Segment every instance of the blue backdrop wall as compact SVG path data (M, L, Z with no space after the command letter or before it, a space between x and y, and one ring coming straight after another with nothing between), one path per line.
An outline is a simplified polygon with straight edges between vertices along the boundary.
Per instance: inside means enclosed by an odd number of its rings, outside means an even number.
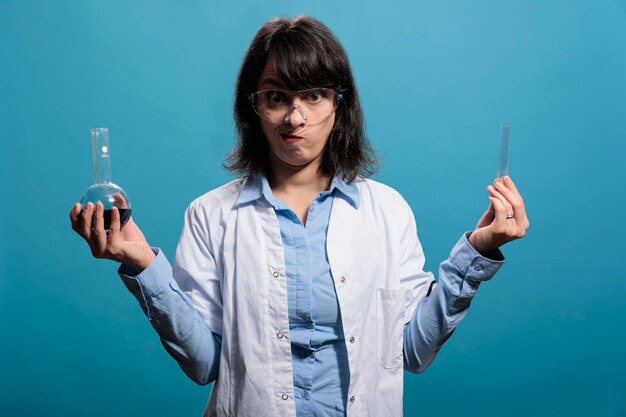
M92 180L90 127L110 127L113 178L134 198L133 215L151 243L173 257L185 207L193 198L230 180L220 164L233 143L232 100L235 79L245 49L262 22L274 16L312 15L329 25L347 49L363 102L368 134L385 162L376 178L399 190L413 207L429 270L435 271L463 231L472 229L488 204L486 188L496 174L499 124L508 121L512 127L510 172L524 196L531 223L527 237L503 248L508 261L493 281L483 284L468 316L427 373L405 377L405 412L407 416L586 416L626 416L625 275L621 260L623 253L625 182L626 10L625 1L417 1L375 2L184 1L0 0L0 117L2 200L0 211L0 416L200 416L211 388L189 382L165 351L138 306L117 277L115 263L93 259L83 241L70 230L67 212Z

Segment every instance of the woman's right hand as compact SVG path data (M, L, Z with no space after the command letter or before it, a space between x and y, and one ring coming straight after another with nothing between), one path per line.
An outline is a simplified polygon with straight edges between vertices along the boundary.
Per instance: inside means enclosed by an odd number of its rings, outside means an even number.
M140 271L144 270L152 261L156 257L141 231L131 217L122 228L120 224L120 213L116 206L112 208L111 217L111 223L108 236L104 228L104 211L102 203L93 204L89 202L81 213L81 205L77 202L69 213L72 229L87 242L94 257L113 260L136 268Z

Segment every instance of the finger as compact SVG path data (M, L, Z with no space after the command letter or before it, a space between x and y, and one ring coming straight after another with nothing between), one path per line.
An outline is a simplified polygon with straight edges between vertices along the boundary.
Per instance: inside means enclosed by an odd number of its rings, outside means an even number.
M520 195L508 188L503 181L498 181L495 186L495 188L500 194L504 196L507 201L516 209L523 209L523 201Z
M516 192L506 186L505 182L500 181L496 185L496 190L502 194L512 206L515 217L516 222L519 228L525 230L526 218L524 203L522 197Z
M486 212L483 215L481 219L481 224L483 220L484 221L488 223L486 224L490 224L495 218L495 209L493 204L490 199L488 210L487 208Z
M115 248L119 246L119 241L120 237L119 235L121 226L120 225L120 215L119 211L117 207L113 206L111 210L111 222L109 230L109 250L115 251Z
M490 225L494 221L495 217L495 208L494 210L493 205L490 201L490 203L489 207L481 217L478 222L476 226L477 229L483 227Z
M507 187L509 188L516 193L521 196L521 195L517 189L513 181L509 176L505 176L503 179Z
M520 195L509 188L507 186L503 180L498 180L500 181L495 181L494 188L496 188L502 195L506 197L508 201L512 204L517 200L521 200L521 196Z
M498 231L502 233L512 233L517 236L520 230L517 224L515 219L516 215L514 209L508 201L494 188L490 186L490 192L492 196L498 200L500 204L505 210L504 221L505 225L503 230L498 226ZM510 219L513 222L509 222ZM499 222L496 223L500 224ZM513 228L510 227L513 226Z
M101 255L105 252L107 238L106 233L104 227L104 208L102 203L98 202L95 207L95 213L93 217L93 224L92 237L93 247L97 255Z
M92 202L88 202L83 209L81 215L81 219L80 232L82 236L86 239L91 247L91 230L93 210L94 207Z
M113 197L115 202L114 203L115 206L119 208L127 208L127 203L123 196L118 192L119 193L114 193Z
M521 196L521 194L517 188L513 181L509 176L505 176L504 179L505 183L509 189L510 189L518 195L519 195L523 204L523 199ZM530 224L527 215L525 206L523 207L524 213L523 211L525 220L524 224L526 229L528 228Z
M490 194L492 196L498 199L505 208L506 208L507 212L506 214L514 213L513 207L507 199L497 190L492 186L491 185L487 187Z
M501 201L501 200L496 197L491 197L489 198L495 209L495 219L494 221L496 230L502 233L506 230L506 221L507 209Z
M76 203L72 208L69 213L69 217L71 222L72 228L74 231L80 233L80 223L81 225L80 216L81 207L80 203Z

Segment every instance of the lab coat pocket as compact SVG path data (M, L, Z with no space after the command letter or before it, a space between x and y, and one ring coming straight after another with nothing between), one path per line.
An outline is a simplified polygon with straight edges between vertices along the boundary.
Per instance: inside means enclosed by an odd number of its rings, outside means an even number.
M377 288L376 299L377 333L377 348L378 358L382 365L388 369L403 367L403 345L404 321L404 301L406 290L402 289L395 289Z

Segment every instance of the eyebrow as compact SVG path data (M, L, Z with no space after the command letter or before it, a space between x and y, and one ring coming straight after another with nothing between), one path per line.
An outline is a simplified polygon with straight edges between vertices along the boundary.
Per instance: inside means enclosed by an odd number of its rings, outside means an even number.
M283 88L285 87L284 83L276 79L269 77L264 79L263 79L260 85L262 86L267 85L276 87Z

